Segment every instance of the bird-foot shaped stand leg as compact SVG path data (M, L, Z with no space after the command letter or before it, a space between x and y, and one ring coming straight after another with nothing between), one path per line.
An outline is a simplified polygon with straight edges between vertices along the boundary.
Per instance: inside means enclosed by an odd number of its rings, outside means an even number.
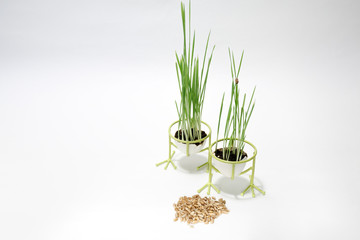
M245 196L244 195L250 188L251 190L253 199L255 196L255 194L254 189L255 189L264 195L265 195L265 191L262 190L254 184L254 180L255 164L255 159L254 157L251 169L252 172L250 176L249 175L250 180L250 184L249 185L241 194L241 196ZM245 170L244 174L246 172Z
M166 163L165 168L164 167L165 171L170 163L171 163L175 170L177 168L172 160L173 154L174 156L175 151L173 151L171 152L172 149L171 148L172 143L171 140L170 133L169 136L169 158L166 160L156 164L156 166L159 166L165 163Z
M169 158L166 160L156 164L156 166L159 166L165 163L166 163L165 168L164 167L165 171L170 163L171 163L174 168L174 169L178 169L177 168L172 160L173 154L174 156L175 151L173 151Z
M265 195L265 191L262 190L253 183L253 179L252 177L254 176L249 176L251 180L249 185L241 194L241 196L245 196L244 195L250 188L251 190L253 199L255 196L255 194L254 189L255 189L264 195Z
M201 152L205 151L209 151L208 154L208 161L197 167L197 170L199 170L204 167L206 166L206 172L209 172L209 160L211 157L211 136L209 136L209 146L206 148L200 151Z
M208 183L207 183L197 191L199 193L205 189L206 187L208 188L207 195L210 195L211 188L213 188L219 195L220 191L212 182L212 178L213 174L212 173L212 169L214 168L212 165L211 147L211 136L209 136L209 140L208 155L208 161L205 163L201 165L197 168L198 170L203 167L206 166L207 166L207 171L209 175ZM216 171L219 171L216 169L215 167Z
M205 163L197 167L197 170L200 170L201 168L206 166L207 168L207 172L208 170L208 162L205 162Z
M207 187L208 187L207 195L210 195L211 186L217 193L220 193L220 190L213 184L212 183L212 173L209 173L209 179L208 183L207 183L201 188L197 191L199 193Z

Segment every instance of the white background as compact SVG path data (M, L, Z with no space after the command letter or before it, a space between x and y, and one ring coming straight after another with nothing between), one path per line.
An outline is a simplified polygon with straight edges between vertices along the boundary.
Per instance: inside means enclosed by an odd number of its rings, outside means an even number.
M174 156L179 170L155 168L155 163L166 159L168 152L168 127L177 117L174 101L179 99L175 67L175 50L181 52L182 38L179 1L128 1L90 0L37 1L1 0L0 5L0 239L198 239L202 238L227 239L359 239L360 191L359 127L360 117L360 29L360 2L347 0L331 1L218 1L192 0L192 26L196 29L198 53L201 57L207 34L211 29L211 44L217 44L210 72L203 118L215 132L222 93L230 91L230 69L226 48L231 47L238 58L244 48L245 54L240 79L241 87L248 92L256 85L256 107L248 131L248 139L256 145L259 152L256 168L256 181L266 192L265 196L259 195L253 200L248 193L244 198L237 196L248 180L245 176L232 182L216 173L213 181L224 191L219 195L212 191L212 196L226 198L230 214L219 217L213 225L197 224L193 229L181 222L173 222L174 215L173 204L183 195L191 196L208 180L205 171L194 172L193 168L206 158L202 155L188 159L179 153Z

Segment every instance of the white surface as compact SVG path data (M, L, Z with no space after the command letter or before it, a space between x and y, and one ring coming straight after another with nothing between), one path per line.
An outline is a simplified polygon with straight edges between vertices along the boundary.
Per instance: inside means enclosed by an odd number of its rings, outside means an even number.
M227 52L229 45L239 57L243 48L246 53L239 83L249 92L256 85L256 106L248 132L248 138L259 150L256 169L256 181L268 193L255 199L234 197L248 180L244 177L231 182L215 173L214 181L223 191L222 195L212 194L226 199L230 213L217 219L213 225L198 224L193 229L180 222L173 222L174 212L172 204L181 196L194 194L207 180L207 174L190 170L205 161L205 156L186 158L178 152L175 156L179 170L156 168L155 164L168 156L167 128L177 117L174 100L178 98L174 50L181 51L180 3L176 1L0 1L0 239L221 239L227 238L256 239L359 239L360 205L360 161L359 157L360 87L359 61L360 53L359 1L226 1L192 1L193 25L197 31L198 46L204 46L207 32L212 29L211 42L217 45L209 78L203 119L215 130L222 93L229 90L229 70ZM145 144L141 137L149 137L153 144Z

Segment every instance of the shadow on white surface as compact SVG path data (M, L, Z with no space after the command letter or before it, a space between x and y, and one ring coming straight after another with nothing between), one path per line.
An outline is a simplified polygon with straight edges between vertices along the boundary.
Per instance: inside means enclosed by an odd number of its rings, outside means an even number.
M176 164L181 172L189 173L194 174L200 174L205 172L206 168L207 167L202 167L201 169L197 170L197 167L207 162L207 156L202 155L198 154L194 154L189 156L183 155L179 156L176 160Z
M219 189L221 191L220 194L227 197L241 200L248 199L253 199L252 194L250 189L243 195L245 196L241 196L241 193L249 186L250 182L250 180L248 176L243 176L237 177L233 180L232 181L230 177L220 176L214 183ZM266 191L263 187L261 182L255 177L254 180L255 185L259 187L261 189L265 191ZM254 190L255 194L255 198L256 197L262 196L262 194L256 190Z

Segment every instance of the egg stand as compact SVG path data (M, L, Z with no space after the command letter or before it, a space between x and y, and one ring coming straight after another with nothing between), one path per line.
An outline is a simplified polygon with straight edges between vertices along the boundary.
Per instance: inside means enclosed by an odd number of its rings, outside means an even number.
M255 194L254 189L255 189L264 195L265 195L265 191L262 190L254 184L255 162L257 154L257 150L255 146L251 143L245 140L243 141L247 144L251 146L254 151L253 156L250 158L245 160L233 162L227 161L216 157L212 151L212 149L215 144L225 140L230 140L228 138L224 139L221 139L213 143L209 148L208 168L209 178L208 182L201 188L198 191L199 194L202 191L208 186L208 190L207 194L210 195L210 185L214 188L217 193L221 193L220 192L212 183L212 170L213 168L216 172L221 173L212 163L212 158L214 158L219 161L228 164L232 164L232 170L231 179L233 180L235 177L235 164L239 164L248 162L252 161L252 166L245 170L240 173L239 176L251 171L251 175L249 176L250 180L250 184L249 185L241 194L241 196L245 196L244 195L250 188L252 193L252 197L255 197ZM199 166L198 168L202 167L203 166Z
M191 144L200 143L208 139L209 143L208 147L204 148L198 152L203 152L207 150L209 151L208 158L208 162L198 167L198 169L208 164L209 160L211 157L209 149L211 149L211 130L210 126L206 123L202 121L200 122L203 124L208 128L209 132L206 137L198 140L192 141L186 141L175 138L171 133L171 130L174 125L180 122L180 120L173 122L170 126L168 130L169 140L169 156L167 160L157 163L156 166L159 166L166 163L165 168L164 167L165 171L167 169L170 162L174 169L178 169L177 168L172 159L173 156L175 152L174 149L172 152L172 147L179 148L173 143L172 139L177 142L186 144L186 150L185 152L186 156L190 156L189 149L189 145ZM209 186L209 188L212 187L217 191L219 191L210 181Z

